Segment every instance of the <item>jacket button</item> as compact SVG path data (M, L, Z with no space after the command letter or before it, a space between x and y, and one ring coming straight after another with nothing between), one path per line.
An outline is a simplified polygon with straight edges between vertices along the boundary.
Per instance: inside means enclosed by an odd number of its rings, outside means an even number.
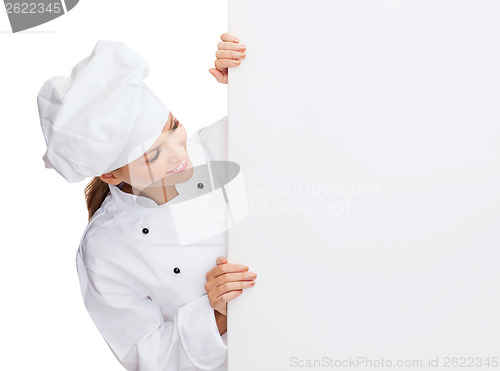
M179 274L180 273L180 269L177 267L176 267L173 269L174 273Z
M198 185L198 188L202 189L204 185L202 184L204 183L198 183L197 187Z
M149 233L149 229L147 228L143 228L142 231L144 234L148 234Z

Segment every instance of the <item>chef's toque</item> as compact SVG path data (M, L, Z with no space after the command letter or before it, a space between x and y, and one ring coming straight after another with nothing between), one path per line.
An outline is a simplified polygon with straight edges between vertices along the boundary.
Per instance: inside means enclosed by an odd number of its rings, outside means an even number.
M137 153L137 147L148 149L160 135L169 117L169 110L144 83L143 79L149 74L149 66L141 57L123 43L106 40L99 40L90 55L82 60L72 69L71 76L55 76L45 82L38 95L37 100L41 125L47 148L43 158L46 168L53 168L70 183L78 182L88 177L98 176L116 169L129 163L143 153ZM131 152L137 157L131 159Z

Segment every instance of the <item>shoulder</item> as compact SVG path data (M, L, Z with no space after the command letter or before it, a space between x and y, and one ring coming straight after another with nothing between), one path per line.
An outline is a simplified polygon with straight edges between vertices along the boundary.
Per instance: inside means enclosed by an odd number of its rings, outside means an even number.
M199 137L200 142L206 154L210 160L227 160L227 149L228 127L228 117L224 116L215 122L198 130L194 135Z
M80 242L79 249L82 260L88 268L98 272L100 271L100 267L104 261L116 254L117 246L121 246L127 240L123 238L126 229L121 220L121 215L111 212L112 206L111 197L108 195L102 205L94 214L84 230Z

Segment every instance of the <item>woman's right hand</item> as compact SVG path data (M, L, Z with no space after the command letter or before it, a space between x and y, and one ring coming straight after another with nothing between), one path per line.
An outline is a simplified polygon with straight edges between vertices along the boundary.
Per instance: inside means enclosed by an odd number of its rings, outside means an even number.
M207 282L205 286L212 308L222 314L227 316L227 302L228 302L241 294L245 288L253 287L257 276L254 272L249 272L247 266L239 264L228 263L226 257L219 257L217 260L217 266L210 270L206 275Z

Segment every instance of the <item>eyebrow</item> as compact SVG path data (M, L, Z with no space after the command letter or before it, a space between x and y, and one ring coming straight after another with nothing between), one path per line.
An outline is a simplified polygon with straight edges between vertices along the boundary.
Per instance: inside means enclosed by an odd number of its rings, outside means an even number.
M160 145L157 146L146 152L147 154L151 154L157 150L159 149ZM170 115L169 119L171 117L169 129L170 130L174 121L173 115Z

